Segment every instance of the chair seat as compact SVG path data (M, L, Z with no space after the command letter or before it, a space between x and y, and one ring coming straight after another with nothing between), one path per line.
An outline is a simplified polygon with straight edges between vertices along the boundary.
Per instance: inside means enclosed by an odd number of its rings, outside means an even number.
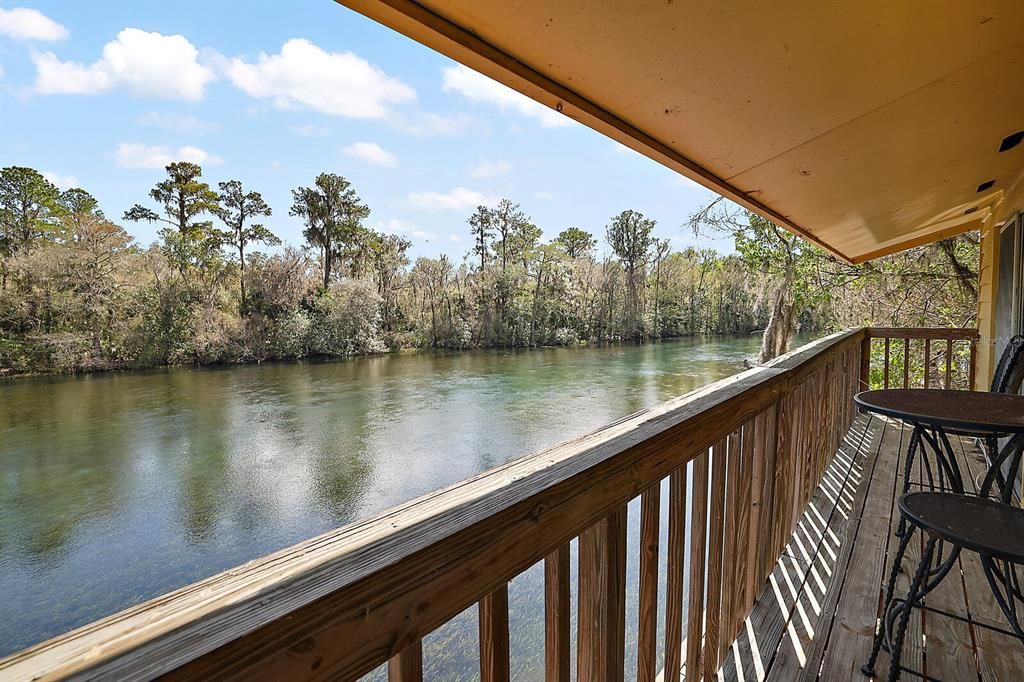
M939 538L973 551L1016 563L1024 563L1024 509L980 497L939 492L916 492L902 495L898 501L900 509L913 524Z

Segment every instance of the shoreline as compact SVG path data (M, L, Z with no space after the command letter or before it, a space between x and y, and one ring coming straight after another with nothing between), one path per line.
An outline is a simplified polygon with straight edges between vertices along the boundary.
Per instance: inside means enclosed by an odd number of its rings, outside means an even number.
M77 371L14 372L0 366L0 383L23 378L65 377L101 375L129 372L141 372L187 368L196 369L222 369L258 366L273 363L297 363L306 362L323 363L426 353L460 354L470 352L507 351L526 351L563 348L570 349L595 348L617 346L632 346L695 338L722 338L745 337L760 333L763 329L729 334L691 334L654 338L622 339L610 341L582 341L569 345L536 345L532 346L492 345L467 348L428 347L407 347L383 352L346 355L308 355L300 357L275 357L231 363L187 363L129 366L116 366Z

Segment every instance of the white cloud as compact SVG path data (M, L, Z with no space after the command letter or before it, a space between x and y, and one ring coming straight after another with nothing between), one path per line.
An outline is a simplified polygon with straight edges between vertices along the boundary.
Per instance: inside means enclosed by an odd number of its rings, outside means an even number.
M543 127L556 127L572 125L573 120L527 97L508 87L462 65L444 68L442 91L447 92L458 92L472 101L489 103L497 106L503 110L512 110L520 114L537 119Z
M449 236L450 241L457 244L461 244L462 240L458 235L453 233Z
M214 126L195 116L191 115L150 111L137 117L136 121L139 126L156 127L191 132L205 132L211 130Z
M550 200L554 198L552 193L547 191L538 191L534 193L535 198L543 200Z
M380 69L351 52L327 52L306 39L291 39L284 44L278 54L260 53L255 64L239 58L232 59L225 66L227 74L235 86L253 97L271 99L275 105L284 108L302 106L327 114L366 119L383 118L390 114L390 106L416 100L416 92L400 80L389 76Z
M64 62L51 52L36 53L32 57L37 69L35 91L41 94L74 94L91 95L116 89L126 91L134 95L191 101L201 100L205 86L215 78L214 70L198 62L199 50L182 35L165 35L133 28L124 28L115 39L105 45L100 59L88 65L76 62Z
M60 189L64 190L80 186L78 178L74 176L70 175L65 176L51 171L44 171L40 174L49 181Z
M65 27L49 18L37 10L25 8L14 8L9 10L0 8L0 34L19 40L34 41L57 41L67 39L70 33Z
M427 191L415 192L408 194L407 203L414 207L435 210L450 210L463 211L470 210L479 205L492 205L497 203L497 199L463 187L457 187L446 193Z
M483 178L495 177L506 174L512 170L511 164L503 159L496 161L483 161L471 168L469 172L472 177Z
M309 137L322 137L327 135L329 131L326 127L314 125L310 123L299 126L293 126L288 129L293 133L297 135Z
M147 145L139 143L120 143L115 153L115 161L118 166L125 168L162 168L175 161L185 161L199 164L216 165L223 163L222 159L195 146L187 145L174 149L165 146Z
M415 135L453 135L461 133L474 123L475 119L467 114L457 114L453 116L448 116L432 113L419 113L412 115L394 116L390 123L403 132Z
M406 221L392 218L377 224L376 229L382 232L412 237L428 241L435 237L434 233L419 228L415 225Z
M358 142L344 148L342 152L346 155L374 165L391 168L398 166L398 158L393 154L385 150L375 143L365 142Z

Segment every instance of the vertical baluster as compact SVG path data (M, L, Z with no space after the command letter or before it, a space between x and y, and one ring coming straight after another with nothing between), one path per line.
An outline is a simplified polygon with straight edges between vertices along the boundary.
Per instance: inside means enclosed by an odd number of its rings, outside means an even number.
M890 362L890 343L891 339L889 337L885 337L884 344L884 377L883 382L885 390L889 388Z
M686 658L686 681L691 682L700 679L703 669L702 652L704 613L706 538L708 477L708 453L705 452L693 460L693 480L691 489L690 536L690 572L688 606L687 649Z
M752 592L747 588L751 584L752 564L749 537L751 521L753 490L753 453L756 434L755 419L751 419L742 426L741 451L739 474L739 493L736 504L737 514L737 528L736 532L737 552L735 580L733 589L737 596L737 607L733 622L733 635L735 636L743 619L752 606L753 602Z
M570 548L567 542L545 557L545 646L546 678L547 682L570 682Z
M860 367L859 380L860 390L867 390L871 388L870 383L871 336L869 330L865 329L863 333L864 335L861 341L860 352Z
M951 385L951 372L952 350L952 338L947 338L946 343L945 377L944 388L949 391Z
M408 645L388 660L388 682L422 682L422 641L418 639Z
M765 448L762 485L761 506L761 530L758 542L758 580L760 585L767 579L775 562L774 546L772 539L777 515L775 511L776 481L776 474L778 467L778 433L780 401L773 404L765 416L765 433L764 440ZM858 374L858 387L860 386Z
M730 434L727 443L726 485L723 514L723 535L724 542L722 562L722 597L721 616L719 626L719 660L724 661L734 634L731 630L738 594L736 587L737 523L737 512L739 508L739 466L741 439L740 431Z
M751 463L749 525L747 548L746 601L748 609L752 606L761 583L760 558L762 511L762 490L764 475L766 446L765 439L766 433L767 411L758 414L753 422L752 455Z
M722 561L724 517L728 452L726 440L722 440L714 444L712 451L712 462L711 499L709 511L707 586L703 668L705 682L711 682L715 678L719 665L719 641L721 625L722 587Z
M969 374L967 390L976 390L975 386L976 372L977 348L977 338L973 338L970 342Z
M903 380L903 389L909 388L910 351L910 337L904 339Z
M600 682L622 682L624 674L624 645L625 613L624 609L626 548L626 508L622 507L579 535L579 598L577 666L579 679Z
M506 584L486 596L480 601L478 609L479 621L480 667L482 682L508 682L510 676L509 653L509 632L508 593Z
M925 341L924 364L924 388L930 388L930 376L931 353L931 339L926 338Z
M666 626L665 682L679 682L682 663L682 648L683 582L685 567L687 469L685 465L675 470L670 476L669 487L669 515L667 567Z
M659 521L661 484L660 480L641 494L641 507L638 624L637 677L638 682L654 682L656 669L658 565L660 525Z

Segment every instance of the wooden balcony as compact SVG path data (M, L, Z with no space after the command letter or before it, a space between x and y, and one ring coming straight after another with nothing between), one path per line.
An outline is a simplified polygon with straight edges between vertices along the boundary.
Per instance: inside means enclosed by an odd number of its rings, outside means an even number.
M821 482L725 661L725 680L866 680L859 668L868 658L884 594L884 587L897 545L895 500L903 486L902 466L897 466L906 451L912 429L897 421L862 415L857 418ZM902 657L905 679L968 680L1024 680L1024 649L1012 635L987 586L977 554L962 553L956 570L927 597L912 619ZM971 439L952 437L967 489L974 492L986 469L985 460ZM912 543L897 585L898 594L905 594L923 543ZM911 474L911 489L922 487L923 473L916 464ZM881 675L887 674L890 659L884 651L875 667Z
M698 679L786 679L812 677L854 679L873 630L885 553L892 550L889 533L897 457L906 435L900 425L856 415L851 397L869 382L909 385L917 378L934 386L965 387L973 380L976 331L860 328L818 340L781 358L610 424L603 429L515 461L409 503L220 574L0 660L0 678L207 679L357 679L385 663L391 680L419 680L423 674L423 638L468 608L477 605L480 675L485 682L510 679L509 582L538 562L544 562L544 657L547 680ZM977 669L1005 671L1005 664L983 653L993 640L976 630L995 618L967 588L921 613L929 646L906 660L928 666L929 675L946 670L932 647L974 652ZM638 567L636 583L626 579L630 504L635 499ZM957 613L957 598L963 598L967 614L939 638L944 612ZM976 466L966 441L965 466Z

